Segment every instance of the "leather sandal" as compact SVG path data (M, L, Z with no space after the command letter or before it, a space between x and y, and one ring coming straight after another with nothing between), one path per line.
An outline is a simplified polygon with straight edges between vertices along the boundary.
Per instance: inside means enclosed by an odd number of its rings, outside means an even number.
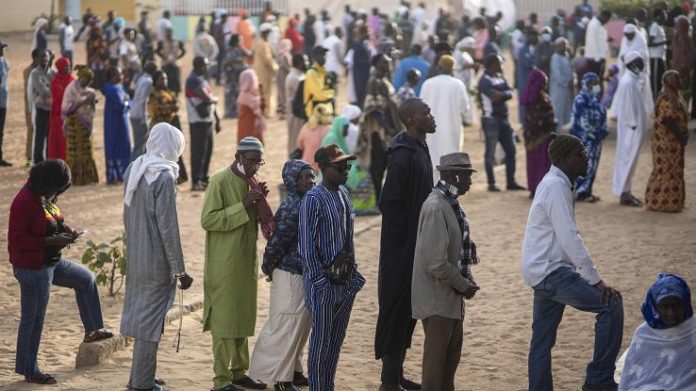
M46 373L37 372L35 375L25 376L25 382L30 383L37 384L41 384L48 385L57 383L55 377L50 374Z

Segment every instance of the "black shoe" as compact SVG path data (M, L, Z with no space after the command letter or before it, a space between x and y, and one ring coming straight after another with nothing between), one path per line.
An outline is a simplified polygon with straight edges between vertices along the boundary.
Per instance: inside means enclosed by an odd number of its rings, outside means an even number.
M166 385L166 383L163 379L155 377L154 380L155 385L158 386L162 386ZM134 390L134 389L130 380L129 381L126 387L129 390Z
M308 386L309 384L308 378L301 372L295 371L294 373L293 380L293 384L300 387L304 386Z
M617 391L618 389L618 385L614 382L612 381L611 383L607 384L603 384L599 385L595 384L591 384L585 383L582 387L582 391Z
M197 182L192 185L192 186L191 190L195 192L196 191L205 191L206 188L205 188L204 184L200 181Z
M516 183L512 183L512 184L507 186L507 190L510 191L518 191L527 190L525 187L520 185Z
M3 159L0 159L0 167L11 167L12 165L13 164Z
M403 377L400 381L400 385L403 389L408 390L421 390L421 384L419 384L411 380L404 378Z
M209 391L244 391L243 389L239 388L232 384L228 384L228 385L224 387L219 389L211 388L211 390Z
M491 192L500 192L501 190L496 185L492 184L488 185L488 191Z
M240 386L246 389L263 390L267 388L267 384L264 383L260 381L249 378L251 377L246 376L245 377L235 381L233 381L233 384Z
M274 385L274 390L277 391L302 391L298 388L294 386L292 382L279 382Z

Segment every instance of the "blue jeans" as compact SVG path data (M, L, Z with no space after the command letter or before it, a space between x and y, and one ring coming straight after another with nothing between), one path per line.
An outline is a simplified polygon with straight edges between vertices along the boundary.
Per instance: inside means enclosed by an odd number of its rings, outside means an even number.
M561 267L550 274L534 288L534 297L532 337L528 360L529 391L553 391L553 381L551 367L551 350L555 343L557 329L561 321L565 306L569 305L581 311L596 313L594 355L586 370L586 383L599 385L612 384L616 359L622 343L623 323L623 306L621 300L606 304L600 303L601 297L600 291L583 279L579 274L567 267Z
M516 149L513 137L513 130L510 125L509 121L505 118L489 117L482 117L482 123L485 139L485 168L489 186L495 184L494 169L496 147L499 141L505 153L506 177L508 187L516 183L514 178L516 169Z
M16 361L15 371L19 374L30 376L36 374L39 370L37 362L37 357L46 310L52 284L63 287L75 289L78 308L85 332L92 332L103 328L102 315L97 287L93 274L86 267L63 258L56 264L37 270L13 267L13 273L20 285L21 301L21 317L18 331Z
M131 123L133 131L133 147L131 155L131 161L134 161L136 158L145 153L146 145L149 133L147 123L145 119L130 118Z

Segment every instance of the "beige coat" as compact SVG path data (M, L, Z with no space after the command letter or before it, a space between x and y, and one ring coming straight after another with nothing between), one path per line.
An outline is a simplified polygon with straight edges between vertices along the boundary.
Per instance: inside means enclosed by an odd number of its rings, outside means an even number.
M450 204L439 190L434 189L423 204L420 214L415 252L411 298L413 319L424 319L435 315L451 319L462 319L464 311L464 303L462 297L458 292L465 292L472 283L462 276L457 266L462 246L462 237L457 218Z

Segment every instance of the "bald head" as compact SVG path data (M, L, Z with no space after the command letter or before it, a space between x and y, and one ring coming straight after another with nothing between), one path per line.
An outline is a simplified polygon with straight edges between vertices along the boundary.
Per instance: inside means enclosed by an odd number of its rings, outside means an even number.
M419 98L410 98L406 100L399 106L398 111L399 118L404 125L408 133L415 137L424 141L426 134L435 132L436 125L429 106L424 101Z
M416 113L421 110L423 106L428 106L419 98L415 97L406 99L398 108L398 116L402 123L407 124L408 121L418 114Z

